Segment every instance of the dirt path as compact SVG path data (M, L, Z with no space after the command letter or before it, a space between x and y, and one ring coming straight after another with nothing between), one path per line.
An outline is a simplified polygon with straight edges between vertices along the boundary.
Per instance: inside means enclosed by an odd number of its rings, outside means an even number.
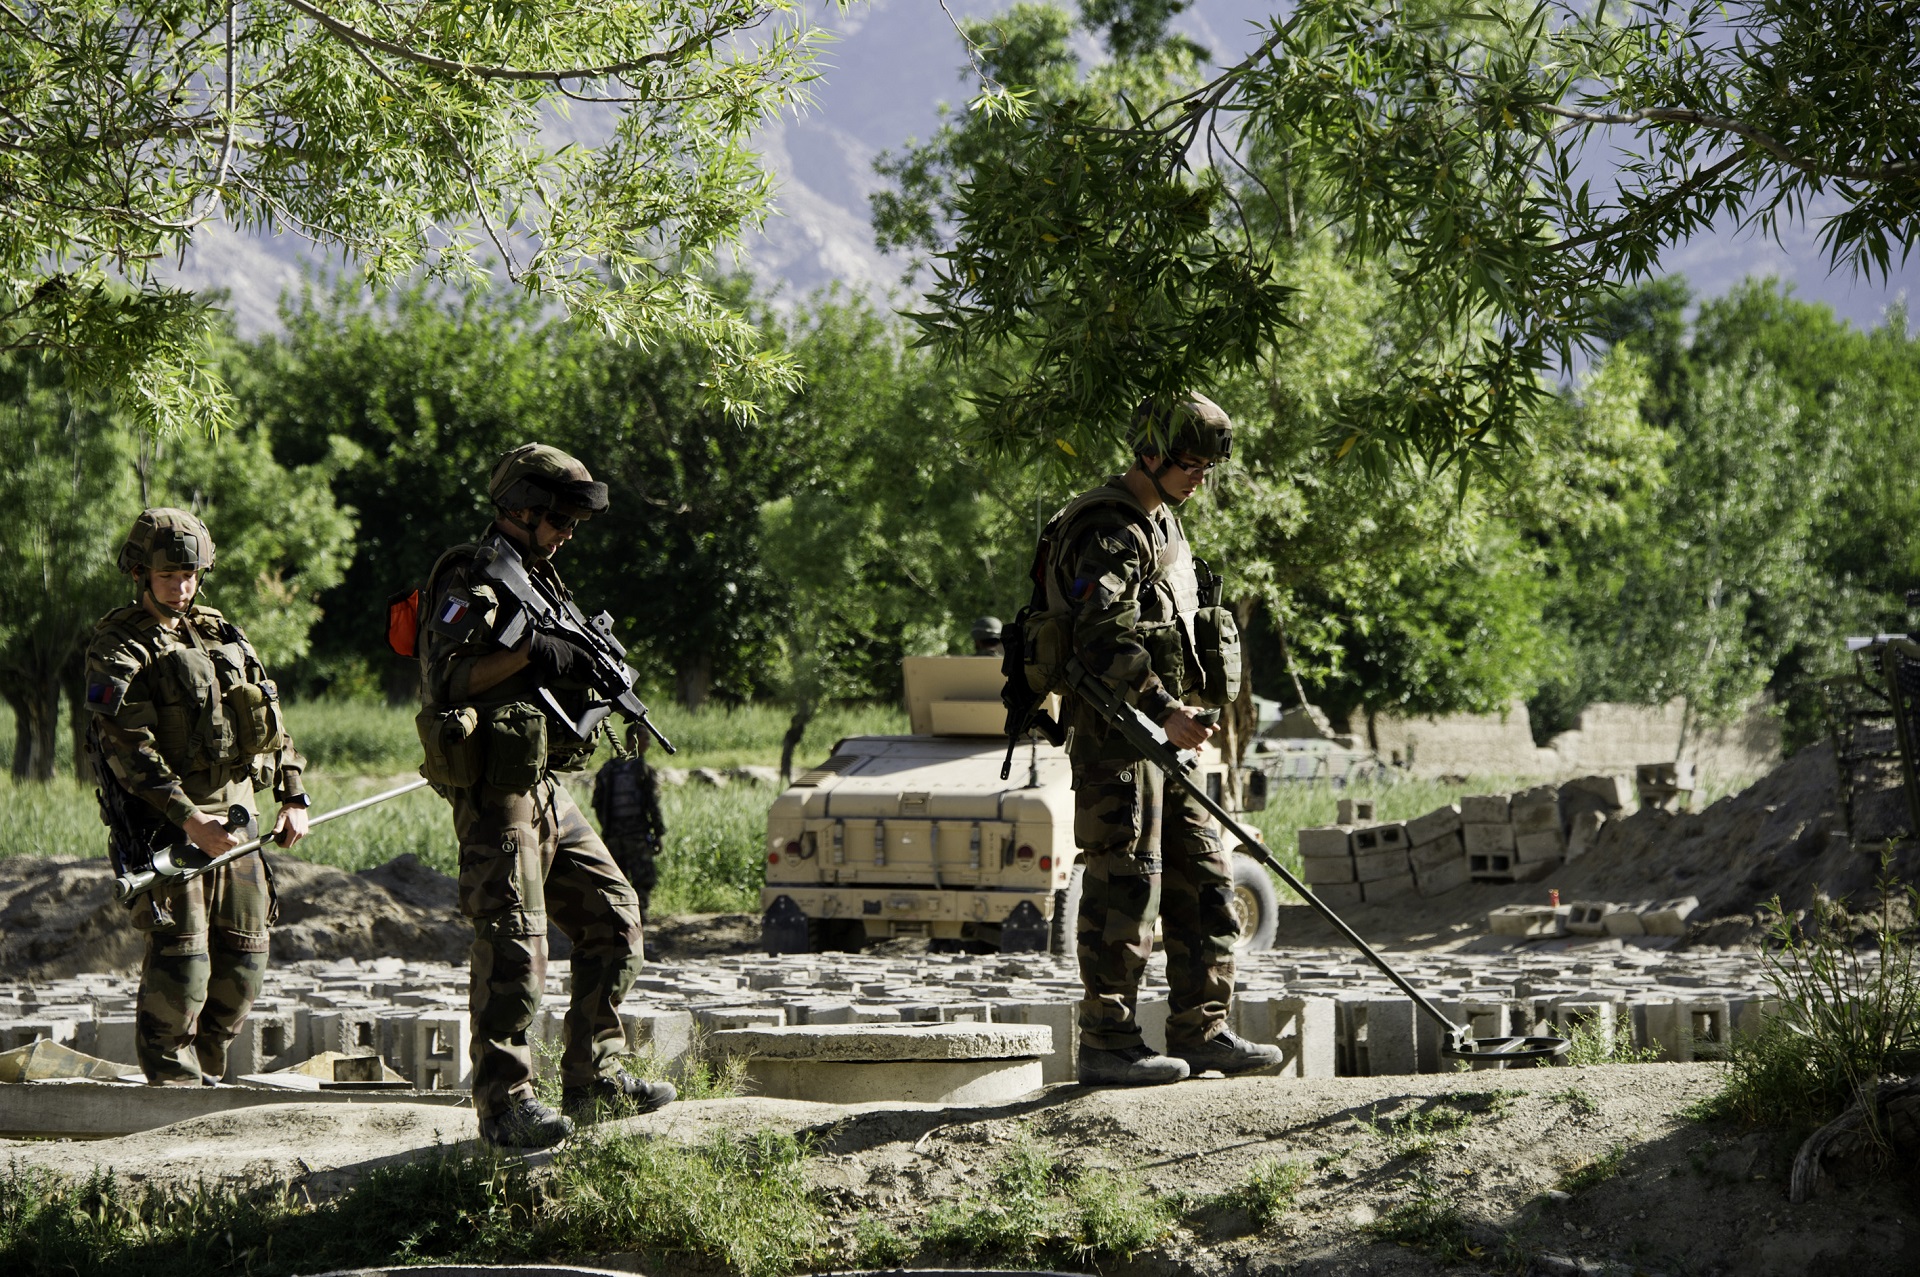
M808 1133L817 1151L811 1174L843 1237L866 1215L904 1231L922 1226L933 1206L994 1193L994 1175L1016 1140L1032 1140L1074 1170L1103 1168L1136 1176L1158 1194L1184 1196L1189 1211L1173 1237L1107 1272L1215 1277L1274 1274L1629 1273L1789 1277L1920 1272L1920 1217L1909 1184L1872 1176L1827 1183L1811 1206L1787 1205L1784 1174L1793 1150L1766 1136L1688 1121L1683 1110L1718 1086L1715 1065L1636 1065L1393 1078L1201 1080L1142 1092L1055 1087L1025 1101L981 1110L878 1104L849 1109L759 1098L684 1103L624 1125L679 1141L763 1127ZM466 1110L293 1105L207 1119L113 1141L0 1145L0 1155L75 1174L108 1165L151 1182L225 1177L290 1179L318 1196L340 1189L370 1169L473 1136ZM1262 1230L1234 1205L1198 1205L1244 1185L1257 1162L1274 1157L1305 1169L1296 1204ZM1440 1206L1404 1245L1379 1232L1425 1198ZM638 1261L614 1255L593 1261L621 1268Z

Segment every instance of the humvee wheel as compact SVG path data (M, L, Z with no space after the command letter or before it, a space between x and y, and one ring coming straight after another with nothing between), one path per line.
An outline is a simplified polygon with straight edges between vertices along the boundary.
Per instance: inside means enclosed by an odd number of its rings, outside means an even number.
M1076 927L1084 883L1084 866L1077 863L1071 871L1067 888L1055 890L1053 915L1050 925L1050 953L1063 956L1073 956L1077 950Z
M1240 924L1239 938L1234 945L1235 951L1263 951L1272 947L1277 931L1278 893L1266 869L1246 855L1235 854L1231 857L1234 887L1234 909Z

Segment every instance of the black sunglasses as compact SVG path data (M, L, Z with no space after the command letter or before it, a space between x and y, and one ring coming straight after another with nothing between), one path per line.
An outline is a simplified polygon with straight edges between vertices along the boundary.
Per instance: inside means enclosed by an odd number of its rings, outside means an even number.
M570 516L551 509L541 509L540 514L541 518L550 526L558 532L569 532L577 528L584 518L580 516Z

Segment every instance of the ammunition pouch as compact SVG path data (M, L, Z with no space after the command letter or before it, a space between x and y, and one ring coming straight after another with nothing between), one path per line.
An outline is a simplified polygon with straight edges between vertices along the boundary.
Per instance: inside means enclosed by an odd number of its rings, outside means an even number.
M1224 606L1206 606L1197 610L1192 617L1195 662L1199 676L1196 693L1199 704L1212 707L1226 707L1237 699L1241 691L1242 671L1240 636L1233 613Z
M233 726L240 754L244 757L272 754L285 747L288 741L276 685L271 679L254 683L241 683L231 688L224 697L227 714Z
M436 786L463 789L476 785L481 778L484 761L484 741L480 731L480 713L472 707L444 708L428 706L415 715L416 729L423 747L425 761L421 770L424 777Z
M548 753L548 728L546 715L538 706L524 702L516 702L490 710L485 721L485 755L484 778L488 787L511 792L531 791L546 773Z
M195 647L182 645L165 652L155 664L171 694L171 701L164 701L156 708L155 747L168 764L183 774L213 770L239 757L232 725L224 710L218 673L210 654Z

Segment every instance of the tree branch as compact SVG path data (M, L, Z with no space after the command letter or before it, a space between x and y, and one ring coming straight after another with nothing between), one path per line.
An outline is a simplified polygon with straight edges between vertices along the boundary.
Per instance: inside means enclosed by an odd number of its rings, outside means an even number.
M1736 166L1745 157L1741 151L1735 150L1719 161L1699 171L1653 202L1586 234L1552 244L1545 250L1554 253L1568 252L1609 238L1668 208L1693 191Z
M362 31L303 0L286 0L289 6L350 43L372 49L436 70L498 80L560 83L568 80L610 78L649 66L674 63L710 44L716 37L735 28L715 23L675 46L631 61L595 67L555 69L529 69L465 62L442 58Z
M1870 168L1858 166L1825 166L1794 154L1786 145L1766 132L1737 120L1708 114L1687 108L1645 108L1632 112L1599 112L1539 103L1532 108L1547 114L1579 123L1598 124L1672 123L1685 124L1737 135L1756 144L1781 161L1811 175L1877 183L1898 180L1920 174L1920 163L1902 161Z

